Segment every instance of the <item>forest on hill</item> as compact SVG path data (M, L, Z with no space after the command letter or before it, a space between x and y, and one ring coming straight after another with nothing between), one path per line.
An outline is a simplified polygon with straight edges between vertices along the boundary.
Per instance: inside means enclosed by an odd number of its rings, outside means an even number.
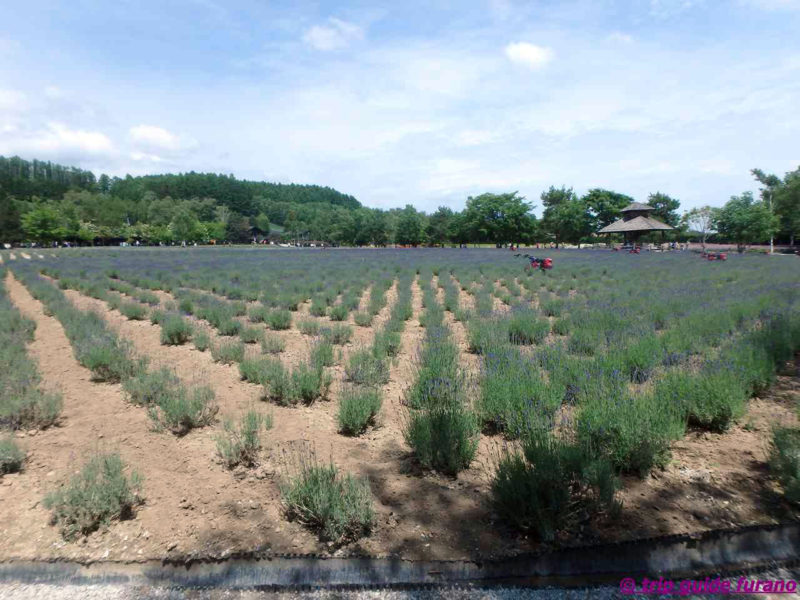
M428 215L411 205L387 210L365 207L355 198L329 187L240 180L231 175L195 172L118 178L44 161L0 157L0 242L36 242L44 244L60 241L93 244L107 244L138 240L147 244L214 241L244 243L259 239L318 240L341 245L508 243L553 242L557 244L598 241L597 231L621 217L621 209L635 200L632 196L596 187L580 197L567 186L549 188L540 195L543 217L537 220L531 203L515 192L497 194L487 193L467 198L463 212L441 207ZM747 244L766 241L773 235L792 244L800 225L800 167L783 178L754 169L751 173L762 186L760 199L745 191L718 208L706 206L679 214L680 201L657 191L645 200L654 209L652 216L676 229L656 239L684 239L690 237Z

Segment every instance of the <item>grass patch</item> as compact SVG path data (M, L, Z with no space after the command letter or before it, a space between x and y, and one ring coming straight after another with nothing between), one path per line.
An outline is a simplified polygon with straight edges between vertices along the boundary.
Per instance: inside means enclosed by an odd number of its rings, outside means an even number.
M413 450L418 460L423 467L435 470L454 477L460 471L468 468L475 456L477 448L479 431L477 421L474 415L458 404L445 404L424 409L411 411L404 433L406 441Z
M349 474L341 474L334 464L319 464L312 454L304 454L299 460L295 472L280 486L283 508L288 519L297 521L317 532L320 540L338 545L353 541L369 533L374 523L374 514L370 489L366 480L357 478Z
M242 342L251 344L262 343L264 336L263 330L257 327L244 327L240 333L240 338Z
M145 320L148 314L148 310L146 306L135 302L122 302L118 309L120 313L130 320Z
M0 476L7 473L15 473L21 470L25 460L25 452L17 446L14 440L10 437L0 437Z
M376 354L369 350L363 349L357 351L350 355L345 371L348 380L356 384L375 387L388 383L389 379L389 366L386 360L381 356Z
M279 354L285 350L286 342L279 335L272 333L265 333L261 341L261 352L264 354Z
M204 351L211 347L211 338L209 333L205 330L200 329L193 334L192 339L194 345L196 349L200 351Z
M244 344L238 341L231 341L229 342L221 342L220 344L211 347L211 351L212 357L215 362L219 362L223 364L231 364L240 362L244 360L245 350Z
M157 431L166 429L179 436L187 434L191 429L205 426L212 423L219 409L215 402L215 393L210 387L202 386L188 391L182 386L177 388L171 393L158 399L156 405L150 407L149 414L156 426Z
M291 327L292 319L291 311L284 309L278 309L276 310L272 310L267 316L266 322L269 328L273 330L286 330Z
M778 428L773 431L772 448L769 463L771 473L780 483L783 489L785 498L795 504L800 504L800 428Z
M543 430L526 436L522 451L504 451L500 458L492 486L492 496L495 509L500 517L515 528L524 532L530 532L543 541L553 541L558 531L568 526L570 517L579 512L594 513L603 510L618 510L615 494L618 484L608 461L591 457L580 448L558 439Z
M346 435L359 435L371 424L380 409L382 401L380 391L376 389L348 388L343 391L340 398L338 417L339 430Z
M273 421L271 415L263 415L255 411L250 410L242 416L238 426L230 419L225 419L223 423L224 434L217 436L216 441L218 454L224 465L230 469L240 465L251 467L256 465L259 452L262 446L261 436L262 430L272 429Z
M192 338L193 328L190 322L178 314L173 313L167 315L161 325L161 330L160 339L162 344L167 345L182 345Z
M90 459L77 475L73 476L62 488L47 495L44 501L44 506L52 511L52 523L59 526L62 536L69 541L81 535L86 535L102 527L108 526L111 521L131 518L135 507L142 502L141 490L142 480L135 470L128 478L125 473L125 466L118 453L96 455Z
M335 345L344 345L351 340L353 333L353 328L349 325L340 323L330 327L322 328L320 333L324 339Z

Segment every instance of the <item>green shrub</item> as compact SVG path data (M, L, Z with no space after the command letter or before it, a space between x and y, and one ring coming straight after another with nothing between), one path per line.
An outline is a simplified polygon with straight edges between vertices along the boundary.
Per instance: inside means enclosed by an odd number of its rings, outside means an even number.
M368 327L372 324L373 316L370 312L355 312L354 315L354 322L359 326L364 327Z
M129 402L142 406L149 406L154 405L167 396L177 393L182 386L180 379L169 368L163 367L154 371L144 371L135 376L128 379L123 383L123 389Z
M590 356L594 355L601 344L601 340L595 331L589 330L577 330L567 339L567 348L569 352L578 355Z
M400 334L392 331L385 330L377 332L373 341L373 352L376 356L385 357L394 357L398 355L401 349L402 343L402 339Z
M204 351L208 349L211 345L211 339L209 333L205 330L200 329L193 334L192 339L193 343L196 349L200 351Z
M242 379L255 384L264 385L268 382L270 374L274 372L273 359L261 357L246 358L239 363L239 370Z
M263 354L279 354L285 350L286 342L281 337L276 334L270 333L266 333L261 340L261 350Z
M242 342L247 343L251 343L253 344L262 342L264 335L263 330L256 327L246 327L241 330L240 334L240 338Z
M91 458L78 474L73 476L62 488L47 495L44 501L44 506L53 511L52 522L58 525L64 538L71 541L80 535L86 535L98 529L109 525L112 520L130 518L136 505L141 504L141 478L134 470L128 478L124 472L125 465L118 453L98 455Z
M706 368L697 374L680 371L673 371L666 374L655 386L655 395L658 402L671 404L681 408L689 424L710 431L722 432L728 429L734 421L745 414L747 399L747 390L743 383L734 372L723 367L713 372Z
M11 437L0 437L0 477L4 474L17 472L21 470L25 460L25 452L19 448Z
M130 320L143 320L147 317L148 309L144 305L134 302L124 302L119 305L118 311Z
M14 429L29 429L33 428L44 429L57 423L63 404L62 396L58 393L48 393L33 387L28 387L9 394L0 400L0 425Z
M322 298L316 297L313 298L310 306L309 311L312 316L321 317L326 315L328 306L327 302Z
M182 313L190 315L194 313L194 304L190 298L182 298L179 302L178 306L178 310Z
M607 456L615 468L621 471L637 473L643 476L655 467L664 467L670 458L670 442L683 436L685 422L681 414L681 406L666 402L651 394L630 395L624 388L601 387L596 389L582 405L577 421L578 439L588 448L592 448L600 455Z
M161 334L160 339L162 344L167 345L181 345L187 342L191 337L193 332L193 328L190 322L177 314L173 313L167 315L161 325Z
M348 362L345 369L348 380L356 384L371 386L380 386L389 382L389 367L387 362L382 356L377 356L372 352L368 350L359 350L350 355Z
M136 359L132 356L131 345L114 337L97 338L95 345L78 349L80 353L78 357L79 362L92 372L92 380L116 383L136 375L145 368L146 359Z
M257 305L252 307L248 311L248 319L252 322L257 323L261 323L266 322L269 314L270 310L269 308L263 305Z
M550 419L561 405L565 395L564 386L554 382L549 383L544 380L540 371L531 361L525 358L515 350L509 349L485 357L480 377L480 395L478 405L479 418L484 427L491 431L500 431L513 438L534 426L541 426Z
M313 366L319 368L332 366L334 363L334 351L333 346L330 342L320 338L313 346L310 353L310 361Z
M335 345L343 345L350 341L353 333L353 329L350 325L342 324L341 323L320 330L322 337L326 340Z
M541 343L550 331L550 325L548 321L540 319L533 311L527 310L514 310L511 315L507 323L508 338L511 343L527 345Z
M305 319L298 322L298 328L302 334L311 336L315 336L319 334L320 330L320 325L318 321L313 320L309 319Z
M542 302L540 306L542 313L546 316L560 317L563 311L564 307L564 299L551 299Z
M211 346L211 351L212 357L215 362L220 362L224 364L231 364L240 362L244 359L245 351L244 345L238 341L232 341L230 342L223 342L215 346Z
M492 485L492 496L495 509L500 517L518 530L534 533L540 540L553 541L559 530L565 527L570 516L580 508L589 513L604 509L616 510L618 505L614 497L618 485L610 464L607 460L590 456L580 448L558 439L546 432L541 430L525 435L522 451L505 451L500 458Z
M348 307L343 304L339 304L331 307L328 313L329 317L332 321L345 321L349 313Z
M413 450L418 460L422 466L453 476L470 465L476 453L478 441L478 425L474 415L458 404L445 404L424 409L411 411L404 433L405 440Z
M304 363L300 363L291 373L291 392L297 401L301 401L306 404L310 404L317 400L326 396L331 383L331 376L320 367Z
M286 371L279 359L272 359L269 363L265 376L267 383L264 385L266 398L284 406L288 406L296 403L297 399L293 392L292 380L290 374Z
M381 395L379 390L371 389L348 388L341 393L338 417L339 430L346 435L357 435L363 432L374 419L381 406Z
M275 330L286 330L291 327L292 317L290 310L281 309L270 311L267 317L267 323L270 329Z
M157 325L161 323L165 317L166 313L162 310L152 310L150 314L150 322L155 325Z
M234 336L239 335L243 328L242 322L232 318L228 318L218 323L216 327L219 335L224 336Z
M242 416L238 427L229 419L225 419L223 424L224 434L217 436L216 441L218 454L226 467L230 469L240 464L249 467L257 464L258 453L262 446L261 437L261 430L272 428L272 415L262 415L256 411L250 410Z
M484 355L494 351L505 346L507 342L508 336L507 330L496 320L492 319L475 319L470 321L467 329L468 347L469 352Z
M212 423L219 407L214 402L215 396L214 391L206 386L195 388L189 391L181 386L172 394L159 398L156 406L151 406L149 414L158 429L167 429L179 436L186 435L191 429L204 426Z
M800 505L800 428L778 428L773 431L772 448L769 463L771 473L780 483L787 501Z
M318 532L320 540L332 542L336 545L355 540L369 533L374 523L371 492L367 481L356 478L349 474L341 475L333 464L327 465L319 464L313 456L301 457L298 471L280 486L283 508L288 519L295 520Z

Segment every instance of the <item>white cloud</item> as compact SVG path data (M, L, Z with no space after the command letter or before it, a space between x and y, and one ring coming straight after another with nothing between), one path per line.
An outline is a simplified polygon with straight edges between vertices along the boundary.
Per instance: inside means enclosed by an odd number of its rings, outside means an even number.
M363 39L364 35L363 29L357 25L335 18L328 18L328 25L316 25L307 30L303 35L303 41L310 46L317 50L324 51L328 51L339 50L345 48L355 41Z
M59 99L65 97L65 93L60 88L56 86L51 85L44 88L44 94L47 98L54 99Z
M130 128L129 133L132 140L136 142L140 142L149 145L156 146L168 149L176 149L179 145L179 140L177 136L165 129L160 127L149 125L140 125Z
M154 148L174 152L191 147L194 143L188 140L184 140L179 136L163 128L156 126L143 124L130 128L129 135L132 141L137 145L150 149Z
M554 56L554 52L551 48L540 46L526 42L516 42L508 44L505 48L505 55L514 63L523 65L532 69L539 69L550 63Z
M140 152L134 152L130 154L130 158L135 161L140 162L146 161L147 162L162 162L163 160L160 156L153 154L144 153Z
M39 153L39 156L77 155L109 153L113 150L113 145L110 139L102 132L77 129L72 129L62 123L52 122L47 124L46 128L28 132L20 132L15 128L6 129L8 133L14 134L12 139L0 140L0 154L9 152L22 153Z
M632 36L618 31L614 31L606 37L607 41L629 44L634 41Z
M0 89L0 110L21 110L25 108L26 104L26 95L15 90Z
M49 131L35 142L43 150L60 150L64 149L75 150L92 153L110 152L113 147L111 140L102 132L71 129L61 123L48 123Z

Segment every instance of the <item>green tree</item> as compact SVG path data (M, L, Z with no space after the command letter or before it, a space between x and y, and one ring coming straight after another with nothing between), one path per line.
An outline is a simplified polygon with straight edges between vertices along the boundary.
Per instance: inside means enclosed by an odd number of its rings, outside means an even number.
M702 248L705 252L707 237L714 232L714 209L709 206L703 206L692 209L684 214L681 219L683 226L692 231L696 232L700 235Z
M673 227L678 227L680 222L680 217L677 212L680 206L680 201L660 192L649 194L648 200L648 204L655 209L652 213L653 217Z
M789 239L790 245L794 245L796 234L800 228L800 167L794 171L786 173L783 180L774 174L767 174L760 169L752 169L751 173L762 186L760 191L762 199L766 204L779 219L780 225L780 235Z
M800 229L800 166L794 171L786 174L782 185L776 194L774 209L780 220L781 228L781 233L788 238L790 245L794 246L795 240Z
M470 233L471 241L490 242L499 245L505 243L511 243L527 240L530 236L535 225L535 221L531 211L533 207L515 192L502 194L495 194L485 193L476 197L469 197L464 212L464 225Z
M20 219L21 218L19 206L17 201L10 197L3 197L0 194L0 242L13 242L22 241L23 237L23 232Z
M550 188L541 194L540 198L545 209L557 206L557 205L577 199L577 197L572 188L566 188L566 186L562 186L561 188L555 188L554 186L550 186Z
M592 221L592 229L597 230L603 228L622 217L622 209L634 201L632 197L612 191L599 188L594 188L582 197L582 201L587 205Z
M776 232L779 226L779 220L763 201L755 201L751 192L745 192L738 196L734 196L721 208L714 209L713 225L722 237L737 244L737 248L741 252L750 244L767 240Z
M31 210L21 216L21 225L27 239L34 240L41 243L46 243L54 241L61 238L64 234L61 224L61 216L56 208L48 204L36 204Z
M270 221L268 215L261 213L253 218L253 224L255 228L258 233L265 237L269 235L270 231Z
M180 207L172 220L170 225L175 239L181 241L194 241L200 237L199 230L200 223L194 214L187 207Z
M252 240L252 233L248 218L236 213L232 213L229 218L226 228L226 236L227 240L236 243L246 243Z
M396 225L394 240L397 244L417 246L423 242L423 222L422 215L411 205L407 204L404 209L399 212Z
M543 232L551 236L557 247L563 243L579 243L592 233L592 216L589 211L587 204L573 195L570 199L562 200L546 208L543 214L541 225Z
M426 233L428 239L430 243L438 245L443 245L451 240L452 228L453 222L455 215L453 210L448 207L440 206L429 218Z

